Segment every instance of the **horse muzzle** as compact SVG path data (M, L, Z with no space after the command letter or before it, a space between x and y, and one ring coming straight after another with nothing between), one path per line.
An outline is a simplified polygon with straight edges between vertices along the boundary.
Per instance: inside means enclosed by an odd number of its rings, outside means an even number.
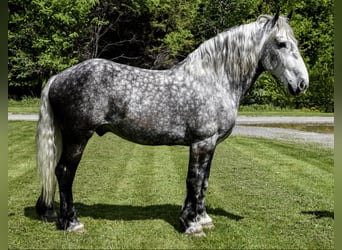
M304 94L308 88L309 84L309 81L307 79L301 78L299 80L298 78L297 84L289 84L287 85L290 93L293 95L297 95Z

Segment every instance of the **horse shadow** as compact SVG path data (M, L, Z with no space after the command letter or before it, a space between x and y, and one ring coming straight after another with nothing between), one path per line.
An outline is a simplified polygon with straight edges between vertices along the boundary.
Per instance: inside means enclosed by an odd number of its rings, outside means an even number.
M334 213L333 211L321 210L316 210L314 211L304 211L300 212L303 214L316 216L315 217L316 219L327 218L335 219L334 218Z
M178 219L180 215L181 209L181 205L169 204L163 204L143 206L127 205L103 204L94 204L90 205L82 203L75 203L75 207L77 211L78 217L89 217L95 219L103 219L116 221L153 220L164 220L172 226L178 231L182 231L181 230L180 224ZM208 214L216 216L220 216L228 218L228 219L238 221L243 219L244 217L230 213L220 208L215 208L207 207ZM26 207L24 210L24 215L29 218L34 219L39 219L35 211L35 207ZM56 208L60 206L56 203Z

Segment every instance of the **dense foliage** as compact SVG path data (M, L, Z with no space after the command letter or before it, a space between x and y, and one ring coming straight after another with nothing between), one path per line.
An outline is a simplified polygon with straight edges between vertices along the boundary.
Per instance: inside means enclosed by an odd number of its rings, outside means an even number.
M286 93L285 88L276 86L276 81L268 74L262 75L244 100L244 104L271 104L275 106L318 109L324 111L333 111L334 67L334 5L333 0L280 0L188 0L86 0L8 0L9 15L8 46L8 75L10 96L39 95L42 86L50 76L78 62L89 58L100 57L109 59L119 62L146 68L159 69L168 68L183 59L203 41L232 26L253 21L260 14L274 14L279 7L283 15L294 9L292 23L302 54L307 64L310 76L310 88L306 95L295 98Z

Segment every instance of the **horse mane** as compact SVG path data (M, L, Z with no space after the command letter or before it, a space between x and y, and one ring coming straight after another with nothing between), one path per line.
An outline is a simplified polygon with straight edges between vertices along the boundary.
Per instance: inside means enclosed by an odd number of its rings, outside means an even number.
M203 42L196 50L189 54L187 58L181 63L189 73L198 75L200 77L209 77L213 78L228 76L229 80L238 81L240 82L243 78L252 73L251 71L256 70L260 57L262 46L265 40L281 31L283 31L293 39L295 40L293 32L285 17L279 17L276 25L271 31L267 28L269 23L273 17L269 15L260 15L256 21L250 23L237 26L228 29L210 39Z
M276 34L281 34L288 37L290 39L291 39L297 43L294 33L290 25L289 26L289 21L287 17L284 17L280 16L275 27L271 32L270 35L273 36ZM266 15L262 15L268 18L272 18L272 16Z

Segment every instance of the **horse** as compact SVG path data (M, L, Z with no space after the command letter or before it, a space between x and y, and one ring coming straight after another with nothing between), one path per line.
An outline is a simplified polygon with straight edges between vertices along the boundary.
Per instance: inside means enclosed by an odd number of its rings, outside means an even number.
M290 24L290 16L280 16L278 11L274 16L261 14L255 21L228 29L205 41L182 61L169 69L163 70L153 70L130 66L99 58L86 60L50 77L42 91L40 109L36 135L37 147L37 165L41 192L36 204L36 211L39 217L45 221L56 221L59 229L71 232L84 232L84 226L77 217L73 199L72 187L76 171L87 143L94 133L102 136L109 131L127 140L144 145L179 145L188 146L190 150L184 204L181 209L179 219L182 230L185 235L205 236L204 229L214 228L213 221L206 211L205 200L212 159L217 145L230 135L235 124L239 106L243 97L262 72L267 71L286 86L291 95L304 94L309 84L309 75ZM57 182L60 196L60 210L58 215L54 209L54 199Z

